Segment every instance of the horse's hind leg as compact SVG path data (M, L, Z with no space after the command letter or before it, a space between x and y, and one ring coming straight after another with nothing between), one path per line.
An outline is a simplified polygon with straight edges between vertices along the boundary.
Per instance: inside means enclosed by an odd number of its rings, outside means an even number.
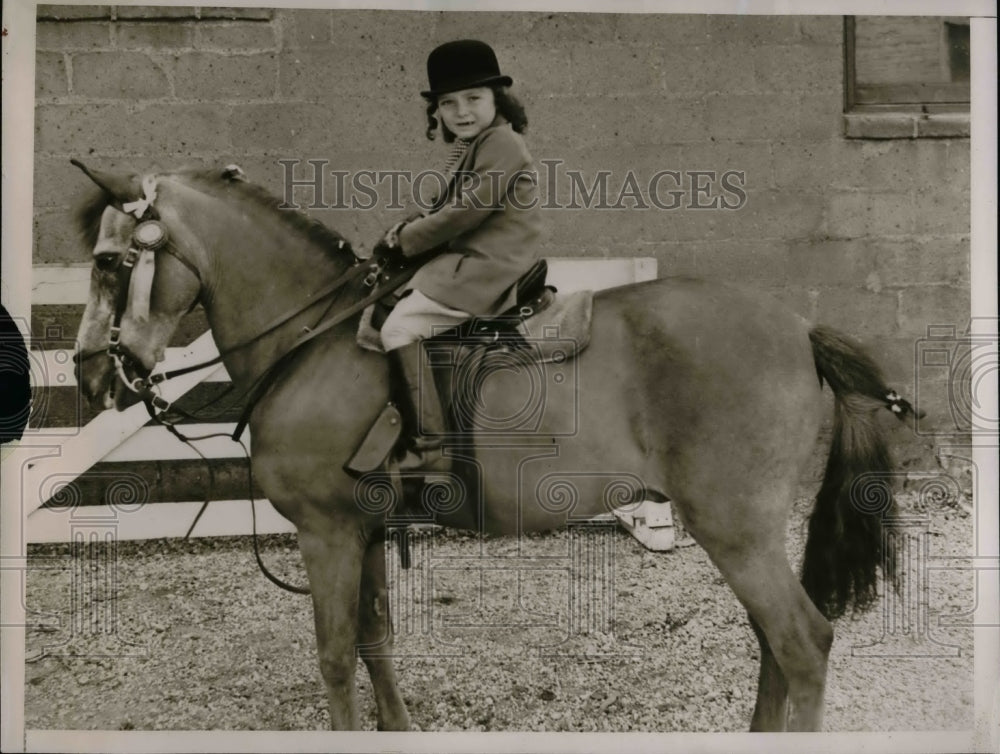
M783 546L776 542L766 549L758 549L755 543L709 553L738 598L747 609L758 630L763 633L760 680L752 730L783 729L786 686L789 708L787 728L796 731L815 731L821 728L828 654L833 640L833 628L811 601L788 564Z
M779 667L765 635L753 617L749 616L750 622L759 643L761 655L756 703L750 727L751 731L781 730L785 726L787 715L787 684Z
M359 728L355 681L359 588L366 543L360 530L342 522L327 522L322 532L300 527L298 535L299 545L307 571L313 603L320 669L328 691L331 728L335 730L355 730Z
M367 668L372 682L377 711L378 730L408 730L410 725L409 717L405 704L399 691L392 657L393 641L386 584L384 540L380 538L369 545L364 557L360 599L359 653Z

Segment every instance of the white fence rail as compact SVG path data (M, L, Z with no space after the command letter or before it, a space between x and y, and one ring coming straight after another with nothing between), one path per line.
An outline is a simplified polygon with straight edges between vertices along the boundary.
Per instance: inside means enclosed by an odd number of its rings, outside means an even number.
M139 404L123 412L105 411L83 427L41 430L53 438L54 454L38 461L27 470L22 481L22 500L27 517L28 542L71 541L78 527L100 525L113 529L118 540L184 536L203 502L189 501L141 505L84 505L62 508L41 508L49 498L99 462L132 462L197 459L201 457L161 427L148 427L145 407ZM656 260L651 258L604 259L560 258L549 260L549 282L565 292L590 288L597 290L656 278ZM33 305L82 304L87 300L90 265L51 266L41 265L34 268ZM251 533L250 500L211 501L191 536L231 536ZM163 398L173 402L202 382L228 382L224 367L212 366L161 384ZM218 352L210 333L206 332L186 348L169 348L164 369L173 369L212 358ZM33 354L43 365L39 372L47 377L50 386L75 386L72 366L64 351L42 351ZM257 532L264 533L290 532L294 528L265 500L257 500ZM198 442L198 450L209 459L243 458L243 448L225 437ZM186 425L185 434L231 433L235 425L228 423ZM246 432L243 438L249 449L250 435Z

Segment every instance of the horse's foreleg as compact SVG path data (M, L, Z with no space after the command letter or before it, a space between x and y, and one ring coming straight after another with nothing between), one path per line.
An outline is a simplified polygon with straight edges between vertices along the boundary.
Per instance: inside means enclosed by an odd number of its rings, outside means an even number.
M360 598L359 652L367 668L372 682L377 711L378 730L409 730L410 720L405 704L399 691L393 663L393 638L386 585L384 540L380 539L369 544L364 557Z
M787 710L787 684L774 656L766 637L755 620L750 616L750 622L759 643L761 653L760 670L756 702L750 727L750 731L766 731L783 730L786 722Z
M320 669L328 691L331 728L335 730L359 730L355 680L359 590L362 565L366 544L360 530L334 522L322 531L298 530L299 545L308 574L313 603Z

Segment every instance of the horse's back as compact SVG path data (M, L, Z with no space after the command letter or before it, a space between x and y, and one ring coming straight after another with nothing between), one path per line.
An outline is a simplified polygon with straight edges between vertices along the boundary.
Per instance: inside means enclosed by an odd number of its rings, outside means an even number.
M818 426L818 383L808 338L808 322L770 297L695 278L666 278L596 292L590 344L573 363L544 371L543 417L536 431L513 443L498 442L495 433L479 431L476 436L489 529L501 531L559 526L564 519L598 514L650 491L680 498L696 494L729 491L736 477L750 490L766 484L761 474L789 475L787 469L801 463L802 445L810 447ZM498 374L482 401L495 414L512 414L526 402L524 376Z

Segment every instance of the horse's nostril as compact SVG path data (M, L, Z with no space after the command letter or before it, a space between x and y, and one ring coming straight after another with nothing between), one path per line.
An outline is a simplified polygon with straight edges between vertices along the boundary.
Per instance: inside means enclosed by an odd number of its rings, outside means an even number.
M79 368L80 362L80 353L75 351L72 355L72 360L75 365Z

